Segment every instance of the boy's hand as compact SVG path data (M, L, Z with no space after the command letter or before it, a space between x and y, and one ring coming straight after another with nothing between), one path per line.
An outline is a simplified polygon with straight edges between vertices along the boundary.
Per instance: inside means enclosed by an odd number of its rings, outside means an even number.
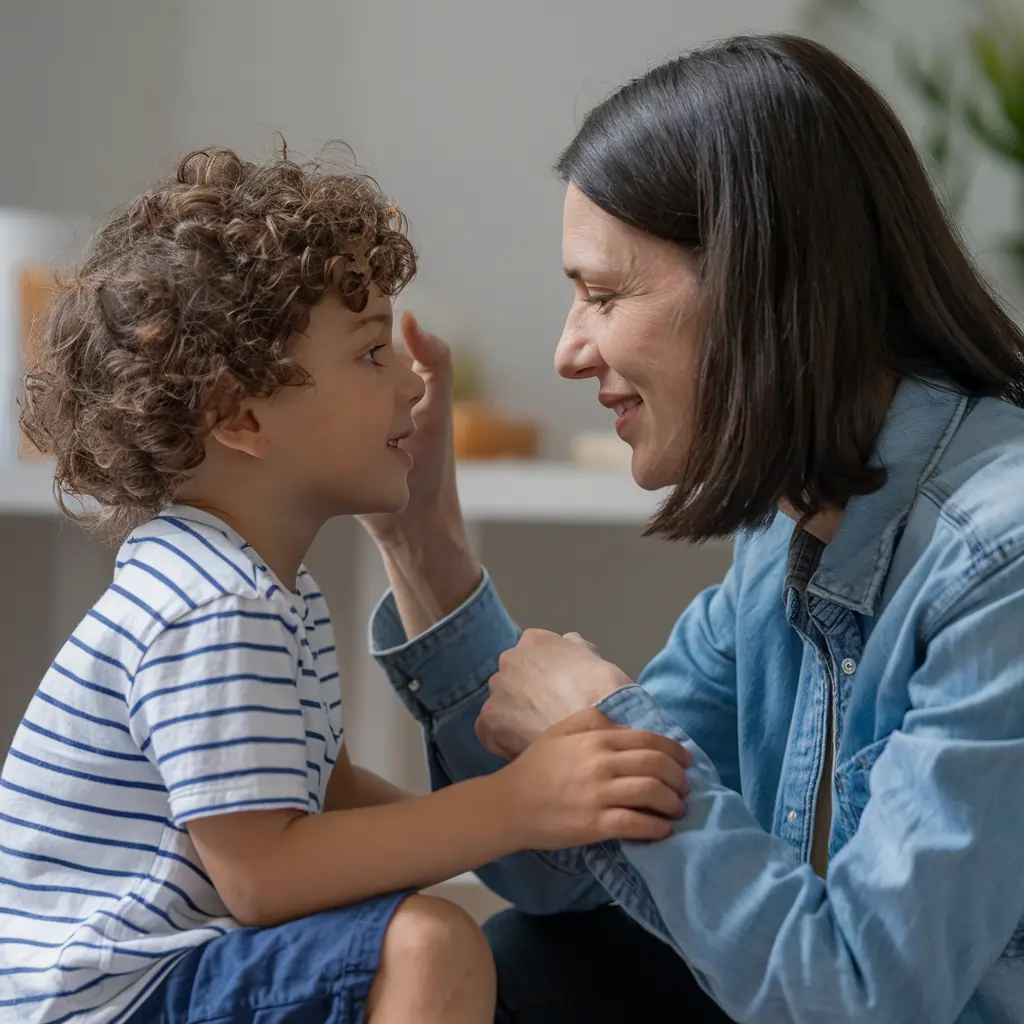
M692 761L687 750L677 743L657 734L614 725L596 709L587 708L546 731L512 763L492 777L501 788L500 798L508 809L522 848L560 849L612 839L660 840L672 833L672 822L684 813L683 796L690 790L685 771Z

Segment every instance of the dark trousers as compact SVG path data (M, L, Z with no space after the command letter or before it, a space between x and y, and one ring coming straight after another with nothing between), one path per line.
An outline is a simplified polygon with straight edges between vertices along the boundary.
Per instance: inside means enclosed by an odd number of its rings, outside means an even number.
M609 906L586 912L535 918L510 909L491 918L484 927L492 948L498 971L498 1024L653 1024L686 1020L687 1024L728 1024L729 1019L699 987L682 959L661 941L649 934L618 908Z

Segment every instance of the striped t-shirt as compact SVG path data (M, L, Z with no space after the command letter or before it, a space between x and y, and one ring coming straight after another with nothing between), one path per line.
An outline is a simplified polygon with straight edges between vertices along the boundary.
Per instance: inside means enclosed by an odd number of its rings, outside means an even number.
M237 533L216 518L190 508L176 506L132 534L118 553L114 581L69 639L44 677L20 725L0 776L0 1023L43 1024L69 1020L91 1024L125 1021L188 949L237 928L204 870L184 826L192 819L244 810L289 808L318 813L342 739L339 679L330 618L322 595L304 569L290 593Z

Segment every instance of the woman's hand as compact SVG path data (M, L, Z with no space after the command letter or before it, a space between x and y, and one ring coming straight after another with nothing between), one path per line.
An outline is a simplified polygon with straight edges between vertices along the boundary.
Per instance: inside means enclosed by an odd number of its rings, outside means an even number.
M663 840L672 832L672 821L684 815L684 797L690 787L684 770L692 763L687 749L659 734L614 725L596 709L587 708L546 731L519 758L492 776L520 849L556 849L614 839Z
M416 432L402 445L415 459L408 477L410 498L405 510L397 513L362 516L360 521L375 540L384 545L394 541L404 534L418 535L426 529L445 525L454 530L464 529L457 494L452 436L452 400L453 374L449 347L443 340L421 328L413 315L407 311L401 316L401 332L415 372L421 376L425 385L424 396L412 412Z
M550 727L631 682L622 670L601 658L594 647L575 634L563 636L543 630L530 629L524 632L517 646L501 654L498 671L489 681L490 696L483 706L476 724L476 736L487 750L514 759Z
M409 474L410 501L403 512L362 516L359 520L380 549L406 633L413 639L467 600L479 583L483 572L467 536L457 493L452 435L452 369L449 348L439 337L422 330L411 313L405 312L401 321L402 336L415 370L425 381L425 395L412 412L416 431L403 445L415 459Z

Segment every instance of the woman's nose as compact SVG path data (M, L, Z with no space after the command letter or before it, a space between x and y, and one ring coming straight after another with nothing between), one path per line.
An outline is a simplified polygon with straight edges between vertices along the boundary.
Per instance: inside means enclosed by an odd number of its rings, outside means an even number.
M595 342L587 336L587 332L579 330L572 322L572 313L566 325L555 351L555 368L562 377L570 379L581 379L597 375L603 365L598 348Z

